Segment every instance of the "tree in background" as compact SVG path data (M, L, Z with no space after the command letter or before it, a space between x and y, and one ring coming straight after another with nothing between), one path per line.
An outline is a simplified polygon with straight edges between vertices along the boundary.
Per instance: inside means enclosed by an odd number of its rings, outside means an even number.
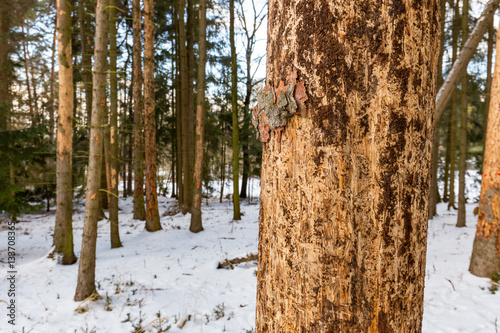
M343 2L320 2L307 0L269 1L267 88L258 94L258 108L253 111L261 139L264 143L261 180L261 204L259 222L259 261L257 299L256 332L397 332L421 332L422 324L430 169L439 43L439 0L386 3L383 7L379 1ZM302 104L308 96L304 110Z
M500 140L500 34L497 33L495 66L491 91L491 96L487 126L483 166L483 173L479 206L478 221L469 270L473 274L482 277L491 277L500 272L500 150L497 145Z
M154 4L153 0L144 0L144 82L145 120L145 138L146 192L146 230L153 232L161 229L160 219L158 209L157 189L156 144L155 109L154 78Z
M246 88L244 101L243 116L243 125L241 129L241 141L243 156L243 161L242 180L240 194L241 199L247 198L248 179L251 171L250 169L251 165L250 157L251 149L251 138L253 134L250 126L251 118L250 106L253 89L261 80L255 80L256 73L263 57L258 58L256 68L252 70L252 58L257 41L257 33L263 22L267 16L265 12L267 5L263 5L259 10L256 9L255 0L251 0L252 14L253 21L250 21L248 17L249 15L245 13L243 0L238 0L239 8L237 12L238 16L244 36L245 58L246 71L245 76L245 84Z
M465 192L465 186L466 188L465 180L467 156L467 145L468 105L469 107L468 98L468 76L466 71L462 78L461 85L460 117L460 125L459 158L459 183L458 204L457 227L465 227L466 223ZM463 0L462 5L462 50L464 48L469 35L468 21L469 19L469 0Z
M108 15L106 11L108 0L98 0L96 8L96 18L95 37L94 58L92 111L90 136L89 159L84 224L82 239L82 245L80 258L76 291L74 297L75 301L82 301L96 292L95 281L95 265L97 230L97 223L99 215L99 194L103 155L103 115L105 114L106 102L106 62L108 39Z
M199 15L200 24L199 37L199 49L198 86L197 102L196 143L195 156L194 179L195 186L193 192L194 193L193 206L191 217L190 231L195 233L203 230L202 221L201 203L202 195L202 173L204 153L204 128L205 106L205 83L206 45L206 0L200 0Z
M117 71L117 27L116 6L116 0L109 0L109 52L110 64L109 68L110 76L110 105L109 124L109 137L106 141L107 150L106 159L108 177L107 177L109 208L109 215L111 248L117 248L122 246L119 233L118 200L118 182L119 164L118 129L118 94Z
M142 47L141 38L141 28L142 16L140 6L140 0L133 0L133 75L134 115L134 153L133 157L134 173L134 188L133 211L133 219L146 220L146 215L144 203L144 173L143 166L144 162L143 139L143 129L142 116L143 112L142 95L142 70L141 51Z
M233 220L241 220L239 190L239 129L238 106L237 68L238 70L237 62L237 58L235 42L235 0L230 0L230 34L231 56L231 87L232 123L233 139L232 144L233 152L232 156L233 160Z
M56 219L54 231L54 252L60 256L58 260L61 264L68 265L75 263L77 259L73 250L73 242L72 219L73 208L72 161L73 117L73 76L72 55L71 32L71 8L69 0L57 0L57 18L59 74L59 102L57 140L57 200Z

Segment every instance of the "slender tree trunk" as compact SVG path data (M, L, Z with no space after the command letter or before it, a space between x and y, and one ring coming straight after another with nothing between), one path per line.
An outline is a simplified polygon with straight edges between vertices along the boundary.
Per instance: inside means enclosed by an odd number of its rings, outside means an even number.
M74 297L75 301L81 301L92 295L96 291L95 280L95 268L97 229L97 225L99 210L99 193L103 156L103 131L102 127L103 117L106 105L106 64L108 33L108 16L106 12L108 0L97 0L96 13L93 82L93 92L92 119L90 135L89 158L84 225L82 239L82 246L80 259L76 292Z
M110 46L109 50L110 64L110 96L109 133L109 154L106 155L108 159L107 163L109 164L108 191L110 192L109 199L109 212L110 234L111 248L117 248L122 247L119 232L118 201L118 186L119 158L118 135L117 131L118 121L118 91L117 68L117 42L116 37L117 33L116 0L109 0L109 42Z
M439 123L437 123L434 134L434 143L432 153L431 182L430 194L429 203L429 218L432 219L437 213L437 206L439 194L438 189L438 175L439 153ZM438 62L437 79L437 84L438 88L442 83L443 81L442 70L444 49L445 37L445 27L446 5L446 0L441 0L441 26L440 30L441 34L440 45L440 50Z
M468 93L467 89L468 83L467 71L466 71L462 78L461 86L460 119L460 132L459 155L459 185L458 202L457 227L466 227L465 187L466 162L467 158L467 126L468 104ZM468 0L463 0L462 13L462 51L468 36L468 15L469 5Z
M235 22L235 12L234 4L235 0L230 0L230 34L231 56L231 83L232 118L233 136L232 142L233 152L233 220L241 220L239 190L239 130L238 107L237 102L238 98L237 75L237 58L235 42L235 30L234 26Z
M188 100L189 96L188 92L189 88L188 79L188 58L186 46L186 29L184 21L184 10L185 0L178 0L177 3L179 30L180 72L180 90L181 112L181 119L182 127L181 131L182 135L182 162L183 184L182 188L183 192L182 209L183 214L185 214L190 210L189 202L192 201L191 194L192 196L191 182L192 176L189 172L190 168L189 149L189 105Z
M244 103L243 125L242 136L243 160L242 181L240 193L240 198L247 198L247 191L249 171L250 167L249 154L249 147L250 107L250 103L252 88L251 58L252 52L251 43L250 39L247 39L246 62L246 93Z
M195 24L194 17L194 0L188 0L187 3L187 62L188 84L188 112L186 116L188 133L187 134L187 154L188 158L187 169L187 173L185 176L185 184L186 200L185 205L190 213L193 207L194 181L194 148L195 150L194 141L194 92L193 94L194 86L194 72L195 68L194 53L194 28Z
M72 167L72 148L73 126L73 74L72 57L71 34L71 24L70 5L69 0L57 0L57 17L59 73L59 102L57 140L57 163L56 167L57 177L57 200L56 219L54 233L54 252L59 255L58 261L64 265L70 265L76 262L77 259L74 253L73 246L72 215L73 206Z
M221 179L220 196L219 200L221 204L223 200L225 182L225 178L226 158L226 148L225 150L226 145L224 136L225 132L224 130L222 131L223 135L223 139L221 143L222 148L221 157L221 165L220 169Z
M90 38L90 15L87 15L86 10L87 5L88 7L88 0L80 1L79 7L80 13L80 30L82 50L82 69L81 69L83 84L85 95L85 105L87 120L87 124L91 125L92 105L92 38Z
M155 108L154 81L154 4L153 0L144 0L144 40L144 85L145 89L144 93L145 109L145 155L146 168L145 172L146 176L146 230L152 232L162 229L158 209L157 188L156 145Z
M190 231L195 233L203 230L202 223L201 203L202 199L202 173L203 165L204 133L205 94L205 74L206 52L206 0L200 0L199 15L199 22L200 26L199 35L199 53L197 91L197 109L196 140L194 179L195 184L194 191L193 207L191 217Z
M495 69L492 84L491 97L486 135L486 143L483 166L483 175L482 179L478 221L469 270L472 274L483 277L491 277L500 272L500 159L500 149L498 149L498 142L500 142L500 34L497 32Z
M49 115L49 133L50 143L54 143L54 129L55 119L54 115L55 111L55 87L56 83L55 74L56 51L57 31L57 13L54 20L54 32L52 48L51 64L50 87ZM57 7L56 10L57 12Z
M456 209L455 204L455 177L456 155L456 120L457 98L457 90L452 95L450 115L449 132L449 140L448 149L450 165L449 176L449 186L448 209L452 208ZM452 60L454 64L457 60L459 26L458 21L460 16L459 7L459 0L453 0L453 6L454 14L452 36Z
M449 158L449 132L448 130L447 141L447 146L446 144L447 149L445 155L444 175L444 179L443 198L443 202L448 202L449 198L448 199L449 191L448 193L449 173L449 165L450 167Z
M448 75L445 81L440 88L436 97L436 112L435 123L438 122L445 110L446 106L463 75L466 73L468 63L472 58L476 50L478 45L485 33L488 27L488 25L498 7L500 0L490 0L486 5L471 34L464 46L457 61L453 61L453 66Z
M484 128L487 128L487 123L490 104L491 95L492 77L492 70L494 42L495 31L493 23L493 16L488 27L488 36L487 59L487 74L485 90L485 99L484 122ZM485 134L483 144L483 158L484 156L484 151L486 143L486 136Z
M24 61L24 65L26 80L26 86L28 97L28 102L29 112L31 120L31 125L34 126L36 125L36 118L35 111L33 107L33 101L31 91L31 86L29 76L29 70L28 68L29 58L26 46L26 41L27 33L25 37L24 24L24 17L21 25L23 37L22 38L23 53ZM68 62L72 61L70 57ZM68 43L71 45L71 42Z
M143 128L142 115L143 111L142 96L142 72L141 68L142 64L141 59L141 25L142 17L140 7L140 0L133 0L133 84L134 106L134 153L133 157L134 171L134 188L133 211L133 219L146 220L146 214L144 200L144 172L143 167L144 159L142 126Z
M177 21L176 45L175 49L176 53L176 64L175 68L176 72L176 106L175 104L176 112L176 148L177 190L178 191L177 195L179 207L184 207L184 191L183 193L184 186L182 181L183 169L183 158L182 151L183 147L182 142L182 116L181 97L182 91L180 73L180 61L183 61L180 59L179 34L179 25ZM178 20L177 13L174 17Z
M259 229L259 269L257 275L257 299L256 332L422 332L422 323L429 191L437 67L439 51L439 0L381 3L377 0L343 2L303 0L282 1L270 0L269 5L267 64L267 89L260 93L258 109L254 110L263 145ZM295 83L294 67L298 74L294 100L304 103L304 88L308 98L301 116L281 117L271 106L272 89L287 95L286 89L280 89L280 81ZM293 110L292 95L277 100L287 103L288 110Z

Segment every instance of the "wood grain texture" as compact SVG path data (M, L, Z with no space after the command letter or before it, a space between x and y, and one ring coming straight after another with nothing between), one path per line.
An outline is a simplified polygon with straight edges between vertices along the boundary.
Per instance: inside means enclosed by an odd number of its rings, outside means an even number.
M261 198L256 332L416 332L421 331L430 172L436 73L439 51L439 5L437 1L328 1L294 0L269 2L267 83L275 87L294 68L298 73L298 81L304 81L308 97L305 117L291 117L278 142L277 133L272 131L269 142L264 144L261 180Z

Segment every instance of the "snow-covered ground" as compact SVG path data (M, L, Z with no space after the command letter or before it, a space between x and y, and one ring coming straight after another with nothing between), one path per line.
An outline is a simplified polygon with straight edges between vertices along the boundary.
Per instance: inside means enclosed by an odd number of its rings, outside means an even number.
M147 332L163 332L169 327L168 332L241 333L252 332L255 325L256 262L241 263L232 270L216 269L219 262L257 252L259 204L242 204L243 217L241 221L232 221L232 206L229 199L220 204L216 199L204 201L203 214L205 231L195 235L188 231L189 217L175 212L175 199L159 197L159 205L163 230L155 233L145 232L143 223L132 219L132 198L120 202L120 232L124 248L110 249L109 238L109 225L107 221L99 222L96 278L98 292L103 298L94 302L74 302L73 298L76 285L78 265L62 266L45 257L51 248L55 212L22 216L17 226L16 250L17 254L17 317L15 329L8 323L6 304L0 305L0 332L111 332L135 332L140 325ZM475 204L468 204L467 228L455 228L456 212L447 211L444 204L439 204L439 216L429 222L429 229L425 295L424 332L430 333L447 332L500 332L500 291L493 295L489 290L488 279L474 277L468 271L476 220L472 213ZM8 301L7 292L8 288L6 257L7 231L2 224L0 232L0 300ZM82 203L76 203L74 218L74 238L76 255L80 253L84 207Z

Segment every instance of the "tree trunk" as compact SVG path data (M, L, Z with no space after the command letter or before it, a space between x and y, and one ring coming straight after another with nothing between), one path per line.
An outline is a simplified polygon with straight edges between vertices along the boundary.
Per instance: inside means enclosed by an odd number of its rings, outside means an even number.
M493 60L492 62L493 55L494 41L495 31L493 23L493 16L488 27L488 36L487 59L487 73L485 91L485 99L484 122L484 128L487 128L488 115L489 111L491 95L492 75L492 66ZM483 158L484 156L484 152L486 140L486 136L485 134L483 144Z
M286 2L273 0L269 2L267 65L268 88L261 92L256 116L264 144L262 161L256 332L421 332L422 324L429 188L439 41L439 0L380 3L375 0L350 2L295 0ZM300 106L304 99L304 86L308 98L301 116L288 118L285 110L265 102L274 87L288 98L278 98L278 106L284 99L289 111L295 109L288 88L281 89L280 81L295 82L294 67L299 73L295 93ZM275 116L280 112L285 112L279 119Z
M500 142L500 34L497 32L495 68L492 85L490 106L489 110L488 125L486 133L486 143L483 166L483 174L479 207L479 214L478 221L469 270L473 274L482 277L491 277L500 272L500 171L499 167L500 163L500 149L498 149L498 142Z
M430 193L429 202L429 219L433 219L434 216L437 215L437 205L439 196L438 187L438 175L439 153L439 122L438 122L435 129L434 136L434 143L432 152L431 181ZM438 88L443 82L442 70L444 49L445 37L445 27L446 5L446 0L441 0L441 12L440 16L441 20L441 26L440 31L441 35L440 44L440 50L438 62L437 79L437 84Z
M133 0L133 82L134 114L134 152L133 156L134 176L133 218L145 221L146 217L144 198L144 174L143 165L144 161L143 142L143 135L142 130L143 126L142 115L143 111L142 94L142 72L141 68L142 64L141 57L141 24L142 18L140 6L140 0Z
M476 50L478 45L485 33L488 27L488 25L498 7L500 0L490 0L486 5L471 34L464 46L457 61L453 61L453 66L436 96L436 112L435 123L438 122L445 110L446 106L458 84L461 78L466 72L468 63L472 58Z
M54 20L54 32L52 48L51 64L50 85L50 89L49 112L49 139L51 144L54 143L54 132L55 116L54 118L55 110L55 87L56 83L55 74L56 51L57 31L57 13ZM57 7L56 10L57 12Z
M110 193L109 198L109 212L110 234L111 248L117 248L122 247L119 232L118 203L118 180L119 158L118 135L117 129L118 123L118 93L117 70L117 42L116 37L117 33L116 0L109 0L109 41L110 47L109 51L110 65L110 96L109 133L109 154L107 154L108 162L109 166L108 189Z
M182 213L185 214L189 211L189 203L192 199L192 189L190 189L191 183L189 182L192 177L189 173L190 168L189 149L189 119L188 115L189 109L188 97L189 97L188 91L189 87L188 80L188 58L186 46L186 29L184 21L184 10L185 0L178 0L177 3L179 34L180 68L180 89L181 111L182 154L183 192L182 209Z
M71 34L71 24L70 5L69 0L57 0L57 17L59 73L58 75L59 83L59 106L57 138L57 163L56 167L57 177L57 200L56 219L54 231L54 252L59 255L58 261L64 265L70 265L76 262L77 259L74 253L73 246L72 215L73 208L72 165L73 110L73 74L72 57Z
M82 246L80 259L76 292L74 297L75 301L82 301L91 295L96 292L95 281L95 265L97 230L97 225L99 210L99 193L103 156L102 157L103 145L103 133L102 126L103 116L106 104L106 64L108 33L108 16L105 10L107 6L107 0L97 0L96 15L94 59L93 82L93 92L92 119L90 135L89 158L84 225L82 239Z
M92 105L92 39L90 36L91 32L91 28L90 15L87 15L86 11L86 7L89 6L88 0L80 1L80 30L82 49L82 69L81 69L83 84L85 95L85 106L86 110L87 122L90 126L91 123Z
M452 95L450 115L449 132L449 139L448 150L450 167L449 168L449 185L448 206L448 210L452 208L456 209L455 204L455 179L456 153L456 120L457 98L457 91L454 91ZM454 13L452 33L452 61L454 64L457 60L459 28L458 21L460 16L459 9L459 0L453 0L453 7Z
M156 145L155 108L154 81L154 4L153 0L144 0L144 41L144 85L145 89L144 93L145 109L145 155L146 168L145 172L146 176L146 230L152 232L157 231L162 229L158 210L157 188Z
M206 0L200 0L199 15L199 22L200 26L199 35L199 53L197 91L197 106L196 141L195 160L194 177L194 181L196 185L193 191L194 192L193 207L191 216L190 231L195 233L203 230L202 221L201 205L202 197L202 180L204 137L204 124L205 102L205 74L206 52Z
M188 133L186 134L187 140L187 154L188 158L187 169L187 173L185 176L185 184L186 200L185 205L190 213L193 207L194 181L194 170L193 166L194 162L194 137L194 96L193 92L194 88L194 72L195 68L194 53L194 5L193 0L187 0L187 36L186 40L187 44L187 62L188 84L188 106L186 118L188 123L187 126Z
M181 82L180 63L183 59L180 59L179 24L178 19L176 14L177 24L176 45L175 49L176 53L176 68L175 66L176 74L176 106L176 152L177 186L178 193L177 197L178 199L179 207L183 207L184 199L184 185L182 180L183 170L183 160L182 125L182 111L183 109L181 105L182 104L181 99L182 89Z
M466 163L467 157L467 126L468 104L467 90L468 82L467 71L466 69L462 79L461 86L460 120L459 166L459 185L458 202L457 227L465 227L466 225L465 188L466 184L465 183ZM469 17L468 15L469 5L468 0L463 0L462 13L462 51L463 53L463 48L468 37L468 21Z
M24 65L26 80L26 86L28 97L28 102L29 112L31 120L31 125L34 126L36 125L36 118L35 111L33 107L33 101L31 91L31 86L29 77L29 73L28 66L29 58L26 46L26 42L27 34L25 36L24 25L24 17L21 25L23 37L22 38L23 53L24 61ZM68 62L72 61L70 57ZM67 42L70 44L71 46L71 42ZM71 14L70 16L70 21L71 19Z
M231 56L231 83L232 118L233 136L232 140L233 156L233 220L241 220L239 190L239 131L238 106L237 101L238 97L237 78L237 58L235 42L235 30L234 26L235 22L234 4L235 0L230 0L230 34Z

